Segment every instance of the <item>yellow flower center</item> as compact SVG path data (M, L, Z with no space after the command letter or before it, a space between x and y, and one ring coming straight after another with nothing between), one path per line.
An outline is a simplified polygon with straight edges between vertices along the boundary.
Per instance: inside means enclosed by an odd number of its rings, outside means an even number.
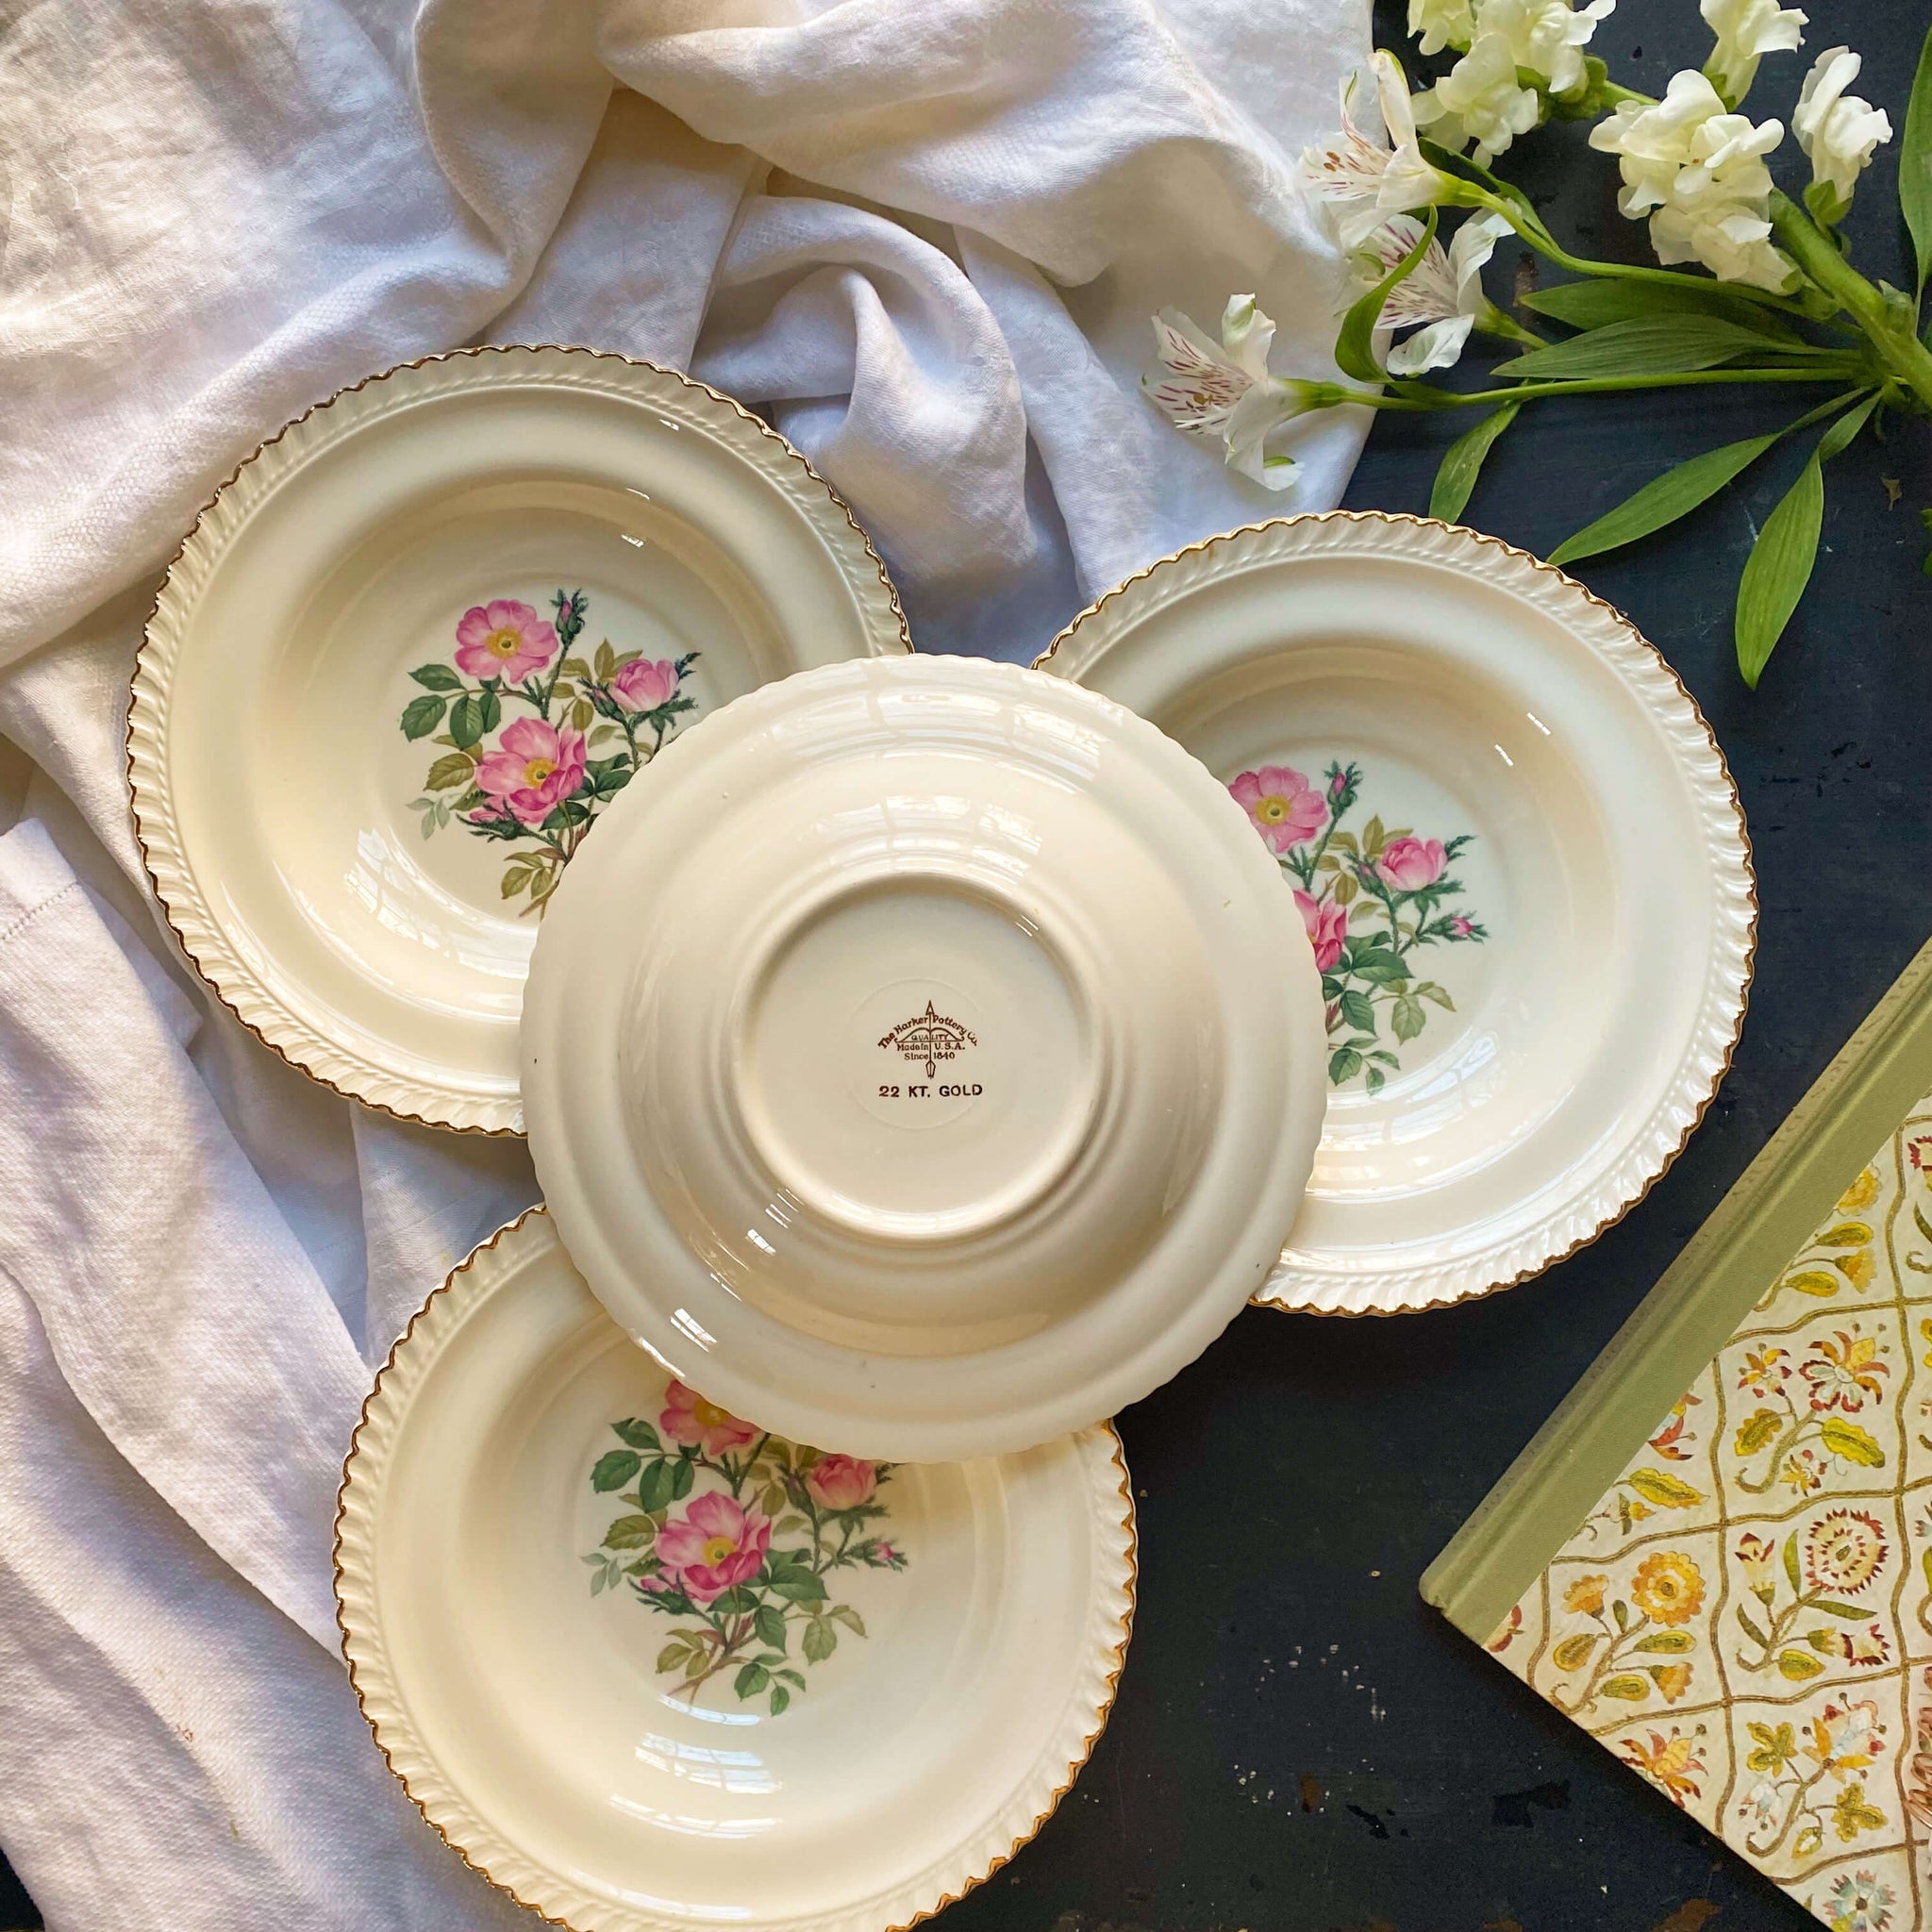
M707 1566L715 1566L733 1554L736 1546L729 1539L723 1537L713 1537L706 1541L703 1547L703 1559Z
M556 761L539 757L528 760L525 766L524 776L525 785L531 788L540 787L556 769Z
M1279 824L1290 817L1290 808L1287 800L1281 795L1270 795L1260 800L1256 808L1256 816L1269 824Z
M700 1399L693 1404L692 1412L693 1417L700 1426L707 1429L718 1427L731 1420L727 1412L706 1400Z
M490 632L484 641L486 649L500 659L507 659L515 655L522 643L521 634L515 628L500 627Z

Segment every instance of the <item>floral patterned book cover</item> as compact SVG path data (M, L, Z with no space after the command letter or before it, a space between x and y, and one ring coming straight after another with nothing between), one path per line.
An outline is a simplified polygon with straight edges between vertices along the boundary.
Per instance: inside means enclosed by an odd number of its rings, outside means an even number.
M1838 1932L1901 1932L1932 1925L1932 971L1928 948L1829 1071L1424 1584L1424 1593L1535 1691Z

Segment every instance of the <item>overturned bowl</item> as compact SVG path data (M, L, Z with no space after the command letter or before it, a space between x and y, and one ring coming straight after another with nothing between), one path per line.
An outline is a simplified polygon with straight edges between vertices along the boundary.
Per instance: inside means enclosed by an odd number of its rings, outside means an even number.
M1314 954L1271 859L1223 787L1167 738L1108 699L1008 665L919 658L831 665L768 687L693 724L616 799L559 885L535 951L523 1021L523 1081L534 1161L565 1243L605 1307L662 1363L710 1398L825 1449L898 1460L952 1459L1015 1450L1093 1424L1154 1389L1207 1345L1265 1279L1298 1208L1320 1127L1326 1069Z

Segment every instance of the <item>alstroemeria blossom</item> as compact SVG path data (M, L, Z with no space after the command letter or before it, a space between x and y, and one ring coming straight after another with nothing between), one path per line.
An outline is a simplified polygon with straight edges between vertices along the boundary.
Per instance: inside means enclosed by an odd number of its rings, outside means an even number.
M1432 137L1443 145L1459 150L1467 142L1474 141L1474 159L1484 166L1510 146L1517 136L1533 130L1542 116L1542 102L1536 89L1522 87L1515 49L1507 35L1490 30L1487 16L1496 0L1484 7L1476 40L1445 78L1412 98L1410 105L1416 122L1429 127Z
M1188 316L1169 308L1153 319L1158 369L1143 378L1144 391L1178 430L1224 441L1227 466L1274 490L1288 487L1300 469L1291 457L1266 450L1272 431L1307 409L1342 400L1340 386L1272 376L1266 367L1275 324L1257 308L1253 294L1230 297L1222 323L1222 342L1217 346Z
M1861 57L1842 46L1822 53L1806 77L1791 122L1800 145L1811 162L1814 182L1828 185L1837 202L1836 219L1849 206L1860 174L1870 162L1876 145L1890 141L1892 130L1888 115L1863 99L1844 92L1861 70Z
M1450 47L1459 50L1467 48L1475 33L1472 0L1408 0L1407 33L1419 39L1419 51L1426 58Z
M1683 70L1672 77L1662 101L1650 105L1624 101L1591 132L1591 146L1617 155L1624 187L1618 200L1621 210L1632 220L1649 215L1651 239L1660 262L1699 261L1721 278L1780 291L1792 284L1797 271L1772 243L1768 208L1773 181L1762 158L1781 141L1784 127L1775 119L1753 125L1748 117L1728 111L1711 81L1702 73Z
M1303 188L1324 216L1343 252L1353 254L1390 215L1455 199L1454 183L1421 158L1406 78L1392 54L1377 49L1371 63L1389 142L1387 147L1374 141L1357 125L1349 110L1357 78L1344 82L1341 101L1341 128L1322 146L1304 149L1299 168Z
M1802 10L1780 8L1777 0L1700 0L1700 13L1716 37L1716 45L1704 69L1731 108L1741 102L1753 82L1760 58L1769 52L1795 50L1802 45L1802 30L1808 19Z
M1395 329L1413 326L1418 331L1391 349L1386 363L1391 375L1410 376L1456 363L1485 303L1480 275L1500 239L1510 232L1510 225L1501 213L1488 212L1464 221L1446 249L1433 238L1419 263L1387 298L1379 319L1381 326ZM1356 259L1356 275L1368 287L1380 280L1407 256L1424 230L1413 216L1393 217Z
M1498 33L1508 42L1516 66L1540 75L1553 94L1572 94L1585 86L1587 75L1582 49L1590 42L1599 22L1614 11L1616 0L1592 0L1579 10L1568 0L1484 0L1478 16L1482 34Z

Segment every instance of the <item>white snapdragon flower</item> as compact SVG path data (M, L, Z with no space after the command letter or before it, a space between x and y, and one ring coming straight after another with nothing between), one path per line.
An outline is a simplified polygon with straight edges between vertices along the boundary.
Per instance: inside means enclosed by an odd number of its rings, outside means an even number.
M1797 50L1802 44L1802 30L1808 19L1802 10L1780 8L1777 0L1700 0L1700 12L1718 42L1704 70L1732 108L1743 99L1753 82L1760 58L1770 52Z
M1304 149L1299 169L1304 189L1325 217L1341 249L1352 254L1392 214L1449 199L1453 183L1421 158L1407 83L1399 64L1386 50L1375 50L1371 62L1390 145L1379 144L1357 127L1350 112L1354 76L1343 85L1341 108L1341 128L1322 146Z
M1762 158L1782 140L1783 125L1774 119L1754 125L1746 116L1729 111L1707 76L1685 70L1673 76L1663 100L1651 106L1626 100L1591 132L1591 145L1617 155L1624 183L1619 208L1631 220L1649 215L1651 239L1660 262L1699 261L1722 278L1780 291L1791 286L1797 271L1770 242L1769 202L1773 182Z
M1541 102L1537 90L1521 86L1515 51L1506 35L1489 30L1486 22L1490 7L1486 5L1476 40L1446 77L1414 97L1410 104L1416 123L1428 126L1434 139L1457 150L1473 139L1476 144L1473 158L1483 166L1510 146L1515 137L1535 128L1542 115Z
M1859 174L1870 162L1876 146L1891 140L1892 129L1887 113L1845 91L1860 71L1861 57L1843 46L1822 53L1806 77L1792 119L1800 145L1812 163L1813 182L1825 185L1836 202L1829 219L1840 219L1850 204Z
M1416 332L1391 349L1386 365L1391 375L1413 376L1456 363L1486 303L1480 276L1500 239L1512 231L1505 216L1490 211L1468 220L1457 229L1447 249L1433 238L1414 270L1388 295L1378 322L1390 329L1415 328ZM1410 253L1425 230L1413 216L1398 215L1373 238L1354 262L1355 276L1365 289L1380 281Z
M1253 294L1232 296L1223 316L1221 343L1216 344L1190 318L1174 309L1162 310L1154 320L1158 371L1142 378L1144 391L1178 430L1224 442L1226 466L1274 490L1292 484L1300 466L1290 457L1266 452L1267 438L1276 427L1309 409L1345 399L1341 386L1271 376L1267 365L1275 324L1257 308Z
M1515 65L1540 75L1553 94L1568 94L1582 89L1587 77L1582 48L1589 42L1600 22L1615 10L1616 0L1593 0L1578 11L1569 0L1483 0L1479 17L1481 34L1499 33L1508 42Z
M1407 33L1419 39L1420 51L1425 58L1451 47L1460 50L1468 47L1475 33L1472 0L1408 0Z

